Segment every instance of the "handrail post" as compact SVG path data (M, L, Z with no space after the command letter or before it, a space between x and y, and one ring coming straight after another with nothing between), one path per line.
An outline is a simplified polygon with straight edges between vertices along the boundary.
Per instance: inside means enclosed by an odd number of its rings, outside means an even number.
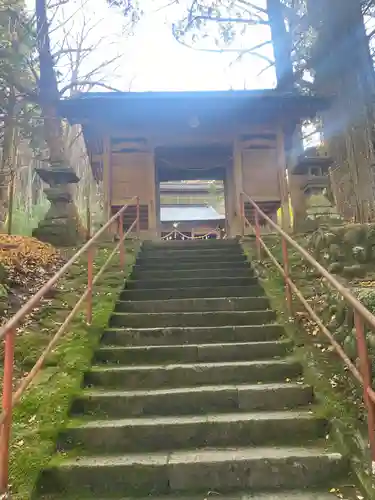
M290 316L292 316L292 295L290 286L288 281L289 279L289 260L288 249L286 240L283 236L282 239L282 251L283 261L285 276L285 288L287 305L288 311Z
M12 403L14 359L15 342L16 328L7 331L5 338L4 361L4 373L3 384L2 405L3 411L6 411L6 416L2 426L1 426L0 449L0 494L5 494L8 489L9 463L9 449L12 421Z
M262 253L261 248L262 250L261 244L260 225L259 218L259 214L256 208L254 208L255 214L255 228L256 244L258 260L261 261L262 257Z
M137 237L139 240L140 236L140 199L138 195L137 197L136 214L136 222L137 220L136 227Z
M124 238L124 217L123 213L121 213L119 219L119 228L120 248L120 261L121 271L123 271L125 267L125 259Z
M363 396L367 411L367 421L369 441L372 464L372 474L375 474L375 409L374 404L371 400L368 391L371 387L372 382L371 377L371 366L367 346L363 319L357 311L354 311L354 317L355 329L356 333L357 349L360 365L360 370L363 380Z
M92 245L88 250L88 285L87 289L88 293L87 300L87 324L91 326L92 320L92 309L93 287L93 272L94 252L94 248Z

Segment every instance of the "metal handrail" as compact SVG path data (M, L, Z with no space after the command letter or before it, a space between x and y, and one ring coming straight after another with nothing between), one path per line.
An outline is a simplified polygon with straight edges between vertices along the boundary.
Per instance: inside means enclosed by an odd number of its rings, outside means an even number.
M363 397L367 411L367 424L372 463L372 473L375 474L375 392L372 387L371 368L364 327L366 324L375 330L375 317L352 293L348 288L343 285L330 273L308 252L302 247L275 222L267 216L252 198L244 192L241 192L241 222L244 235L246 222L255 234L258 259L262 259L262 248L284 279L287 305L290 316L293 316L293 294L299 299L312 319L328 339L336 352L344 362L348 369L363 388ZM360 363L359 371L344 350L308 303L303 295L289 276L289 264L288 245L298 252L326 281L332 288L336 290L353 309L357 344L357 350ZM260 228L260 218L270 225L275 232L281 236L282 245L283 267L277 260L262 238ZM245 215L245 198L255 210L255 229Z
M135 196L104 224L90 240L85 243L52 278L47 281L40 290L31 297L0 329L0 339L4 339L5 343L4 354L4 371L2 395L2 411L0 415L0 498L4 498L8 491L9 473L9 451L13 409L41 369L48 356L54 348L81 307L83 302L87 301L86 319L88 324L92 324L92 307L93 287L107 268L114 255L119 251L120 257L120 267L122 272L125 265L125 256L124 241L135 227L138 238L140 233L140 220L139 197ZM16 334L16 329L29 313L38 305L40 301L72 266L86 251L88 256L87 273L87 288L77 301L75 305L27 375L22 379L13 393L13 386L14 357ZM119 240L116 246L95 276L93 272L95 245L103 234L115 224L118 226ZM124 234L124 214L127 208L136 202L136 218Z

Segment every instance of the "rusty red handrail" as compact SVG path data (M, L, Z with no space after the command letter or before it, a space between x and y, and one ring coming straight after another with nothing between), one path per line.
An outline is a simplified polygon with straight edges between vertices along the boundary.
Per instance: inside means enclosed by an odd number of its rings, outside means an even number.
M3 388L2 395L2 411L0 415L0 499L7 493L9 476L9 450L13 409L43 366L46 359L65 332L70 323L85 301L87 301L86 319L89 325L92 321L92 295L93 287L107 268L113 257L119 250L121 272L124 268L125 258L124 241L135 227L139 239L140 223L139 197L135 196L104 224L92 238L81 247L52 278L48 280L40 290L29 299L7 323L0 328L0 339L5 339ZM20 382L14 393L13 389L14 351L15 350L16 330L25 317L38 305L40 301L81 256L87 252L88 256L88 283L86 289L40 356L31 370ZM103 234L113 226L119 224L119 241L94 278L93 268L95 245ZM124 213L129 206L136 203L136 218L124 234L123 219Z
M375 317L354 295L320 264L302 247L276 223L266 215L252 198L244 192L241 192L241 210L242 234L245 234L246 222L255 234L258 259L261 259L262 248L284 279L286 292L286 301L289 314L293 315L292 292L303 305L310 316L330 342L336 352L344 362L348 369L363 388L363 397L367 411L367 424L372 463L372 473L375 474L375 392L372 387L371 368L365 334L364 324L366 324L375 330ZM360 371L347 355L344 350L308 303L303 295L289 276L289 266L288 245L295 249L328 283L332 288L336 290L353 309L355 316L355 326L357 341L357 350L360 363ZM266 222L281 236L283 265L280 264L266 244L261 236L259 217ZM244 200L246 199L255 211L255 229L245 215Z

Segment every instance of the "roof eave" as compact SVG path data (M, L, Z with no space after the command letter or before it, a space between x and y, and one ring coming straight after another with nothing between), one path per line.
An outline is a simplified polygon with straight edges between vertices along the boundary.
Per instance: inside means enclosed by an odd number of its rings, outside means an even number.
M108 114L109 111L118 112L122 105L127 107L136 105L143 106L149 103L158 104L162 99L183 101L190 100L198 104L202 102L207 105L210 101L217 100L231 108L232 104L234 111L238 106L238 101L240 100L249 104L252 102L259 107L267 106L276 111L286 111L292 107L299 109L300 118L314 117L318 113L328 108L331 102L330 98L297 94L282 94L275 92L236 91L218 92L213 91L204 93L199 92L151 93L114 93L110 92L96 93L89 93L83 96L59 101L59 113L72 124L85 123L101 110ZM237 101L236 107L233 104Z

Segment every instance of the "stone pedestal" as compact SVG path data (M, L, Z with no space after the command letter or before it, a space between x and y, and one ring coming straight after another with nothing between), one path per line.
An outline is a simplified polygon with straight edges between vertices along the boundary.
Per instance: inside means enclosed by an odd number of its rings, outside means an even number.
M79 179L71 167L52 167L48 168L40 169L36 171L43 181L47 183L50 187L45 189L45 193L51 205L45 217L33 232L33 236L40 240L51 244L58 247L73 247L78 245L84 241L85 237L85 233L84 229L81 225L77 210L70 191L70 185L77 183Z

